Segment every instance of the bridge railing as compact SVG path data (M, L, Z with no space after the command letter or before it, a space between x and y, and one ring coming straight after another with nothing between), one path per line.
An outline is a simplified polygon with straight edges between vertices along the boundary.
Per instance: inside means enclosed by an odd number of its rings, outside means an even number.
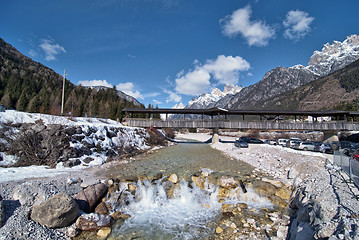
M317 130L322 131L329 130L344 130L359 131L359 124L345 121L315 122L309 122L273 121L243 121L237 120L213 119L191 119L193 120L185 119L179 119L169 120L165 121L157 119L129 119L127 123L128 126L143 127L149 127L151 126L161 128L171 127L172 128L207 128L214 129L212 128L231 129L253 129L264 130L268 129L287 130Z

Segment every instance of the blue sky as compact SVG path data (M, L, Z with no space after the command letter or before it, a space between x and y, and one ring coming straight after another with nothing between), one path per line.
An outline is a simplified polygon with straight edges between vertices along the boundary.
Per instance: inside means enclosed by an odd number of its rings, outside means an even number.
M0 37L12 45L24 54L62 74L65 68L69 80L75 84L105 85L113 86L133 96L146 105L153 104L162 107L170 107L179 102L187 103L190 99L217 87L222 90L225 84L248 86L260 80L266 72L278 66L289 67L298 64L306 65L313 51L321 49L325 43L345 40L346 36L359 33L358 0L331 1L317 0L313 1L271 0L126 0L78 0L72 1L24 0L4 1L0 5Z

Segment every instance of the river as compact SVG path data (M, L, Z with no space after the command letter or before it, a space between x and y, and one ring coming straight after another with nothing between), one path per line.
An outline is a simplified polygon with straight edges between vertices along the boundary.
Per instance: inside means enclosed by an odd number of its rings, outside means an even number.
M161 239L165 240L174 239L184 240L195 239L235 239L241 230L246 237L255 232L260 236L265 236L264 227L271 223L268 215L279 210L268 197L260 196L254 189L254 185L258 185L261 173L253 172L254 168L248 164L228 157L219 151L211 148L209 144L184 140L176 144L148 153L141 154L123 163L114 163L96 173L110 179L115 179L119 184L119 191L123 191L130 184L135 186L137 192L127 193L125 200L126 204L118 204L115 210L132 217L125 220L120 218L112 227L112 231L108 239ZM244 192L240 186L231 190L229 195L220 201L224 188L217 186L217 180L222 176L233 177L238 180L242 180L249 186ZM193 181L192 176L200 176L203 169L212 171L212 183L207 182L204 188L198 187ZM167 177L174 173L181 179L175 188L176 197L168 197L169 183ZM219 235L215 233L219 227L230 223L232 225ZM120 195L115 193L118 200ZM150 179L139 181L137 179ZM230 208L224 210L224 206Z
M215 171L219 173L224 173L232 176L247 177L253 172L253 167L246 163L231 159L219 151L212 148L207 144L191 141L189 142L184 142L161 149L149 154L143 154L138 156L132 161L123 165L111 166L111 168L106 170L106 176L109 178L126 178L131 179L140 175L149 176L160 173L164 175L168 175L175 173L181 178L186 178L197 172L203 168L207 168Z

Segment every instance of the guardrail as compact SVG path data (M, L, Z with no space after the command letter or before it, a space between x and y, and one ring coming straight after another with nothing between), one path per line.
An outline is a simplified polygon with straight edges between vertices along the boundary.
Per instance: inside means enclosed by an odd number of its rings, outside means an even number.
M333 158L334 164L335 164L340 167L343 171L347 173L350 178L356 186L358 189L359 187L359 161L358 161L353 158L346 155L339 151L334 151L334 155Z

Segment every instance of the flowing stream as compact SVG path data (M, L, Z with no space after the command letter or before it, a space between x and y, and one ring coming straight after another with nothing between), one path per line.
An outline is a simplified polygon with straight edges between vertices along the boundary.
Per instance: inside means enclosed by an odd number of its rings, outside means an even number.
M251 209L250 214L257 212L262 208L267 209L273 208L273 204L268 199L261 197L250 188L246 189L246 194L239 186L231 192L230 196L224 201L219 201L219 186L206 180L203 189L199 187L189 178L200 171L209 171L210 175L217 176L232 176L238 179L245 179L250 181L256 177L252 175L253 168L249 164L231 159L220 152L212 148L207 144L193 142L191 143L181 143L162 149L150 154L146 154L136 157L136 159L125 164L121 164L106 170L106 174L108 178L132 181L136 189L135 193L122 195L126 203L116 206L116 210L130 216L128 219L119 219L112 228L112 232L108 239L209 239L215 232L216 222L220 216L224 203L233 204L243 203ZM167 177L174 173L178 176L179 181L173 191L172 197L168 197L169 182ZM155 178L157 180L147 180L137 181L138 176L145 176L151 179Z
M148 155L141 155L137 157L135 161L121 165L116 168L106 170L108 178L126 178L130 179L141 175L152 176L161 173L164 175L175 173L181 178L186 178L196 172L203 168L211 169L217 172L227 173L234 176L238 176L242 177L251 175L254 168L250 165L246 163L230 159L219 151L212 148L207 144L199 142L190 141L170 146Z

